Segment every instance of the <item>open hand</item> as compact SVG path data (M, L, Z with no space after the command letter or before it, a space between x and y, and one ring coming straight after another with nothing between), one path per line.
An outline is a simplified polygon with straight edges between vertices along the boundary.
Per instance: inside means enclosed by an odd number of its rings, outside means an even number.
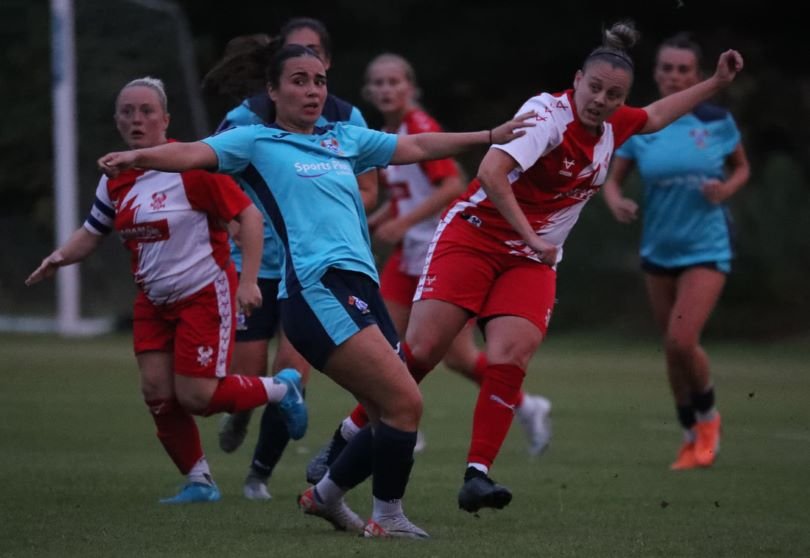
M638 205L633 199L622 197L614 201L607 203L609 209L617 221L624 224L628 224L634 222L638 217Z
M524 128L529 127L533 127L536 123L532 120L538 115L533 110L516 116L512 119L494 128L490 131L492 144L505 144L520 136L525 135L526 131Z
M57 250L43 259L39 267L33 272L29 276L25 281L25 286L30 286L39 282L45 279L53 276L64 260L62 253Z

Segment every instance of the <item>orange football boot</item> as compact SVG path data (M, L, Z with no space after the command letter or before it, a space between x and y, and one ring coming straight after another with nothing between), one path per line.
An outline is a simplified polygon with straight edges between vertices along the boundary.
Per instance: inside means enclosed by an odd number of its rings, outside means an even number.
M708 467L713 464L719 451L720 444L721 422L721 418L719 413L715 412L714 417L707 421L698 421L695 426L696 439L694 452L696 461L702 467Z
M699 467L695 454L695 442L689 442L685 441L680 448L676 459L670 466L670 470L684 470L693 469Z

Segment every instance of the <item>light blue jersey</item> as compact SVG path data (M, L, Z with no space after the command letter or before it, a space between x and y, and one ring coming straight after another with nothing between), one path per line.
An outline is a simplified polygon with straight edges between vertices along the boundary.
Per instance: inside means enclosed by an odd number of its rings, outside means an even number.
M725 176L724 163L740 142L740 134L732 117L726 110L708 104L704 104L654 134L633 136L616 152L616 156L636 161L644 186L644 198L641 255L643 259L661 267L674 268L705 262L729 262L733 256L730 236L728 212L726 206L711 204L702 193L702 184L709 179L723 180Z
M257 113L250 109L250 105L248 103L249 99L245 99L244 101L226 113L225 117L217 129L217 132L233 127L260 124L264 124L264 121Z
M259 124L269 124L273 122L275 114L272 108L268 109L264 104L258 103L252 97L245 100L228 112L219 127L218 132L231 127ZM344 121L362 127L368 127L367 123L358 108L344 102L346 106L342 107L338 105L340 98L333 97L336 101L334 109L330 110L328 99L323 112L316 125L323 127L333 122ZM271 108L273 102L268 100Z
M362 273L379 282L370 242L364 209L355 176L376 167L387 166L396 148L397 136L342 123L316 129L313 135L290 133L279 128L260 125L232 128L202 141L213 148L218 158L218 172L234 175L258 203L285 248L279 298L284 298L317 282L330 267Z
M275 119L275 106L266 94L262 93L246 99L236 107L229 111L218 128L217 132L238 126L263 125L272 124ZM349 103L330 94L326 99L321 117L317 122L317 126L324 127L331 123L344 121L357 126L367 128L367 124L359 110ZM270 279L280 279L283 249L274 233L271 225L265 220L264 231L264 249L259 274L259 278ZM231 240L231 256L236 266L237 271L241 272L242 266L242 256L241 251ZM260 203L253 193L248 189L248 194L256 205L260 208Z

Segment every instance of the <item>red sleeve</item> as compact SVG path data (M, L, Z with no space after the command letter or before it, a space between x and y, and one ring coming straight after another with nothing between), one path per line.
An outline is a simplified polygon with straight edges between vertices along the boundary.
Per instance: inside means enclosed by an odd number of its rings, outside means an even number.
M231 221L242 211L252 203L248 197L234 181L230 176L198 170L194 170L181 173L187 197L194 208L205 212L209 215L227 221Z
M436 160L424 161L420 163L420 166L432 184L437 185L446 178L459 175L457 164L450 158ZM423 111L418 110L409 112L404 119L407 135L430 132L442 132L443 130L435 120L429 115Z
M639 132L645 125L648 119L648 115L645 109L625 106L622 106L611 116L610 121L614 129L614 148L617 148L627 141L631 136Z

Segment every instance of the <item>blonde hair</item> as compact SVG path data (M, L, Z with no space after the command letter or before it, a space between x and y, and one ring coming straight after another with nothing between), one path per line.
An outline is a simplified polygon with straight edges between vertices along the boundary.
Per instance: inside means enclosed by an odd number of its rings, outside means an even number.
M402 67L406 80L414 87L414 101L418 100L421 95L421 92L418 86L416 75L412 65L407 59L400 55L386 52L378 55L370 61L366 67L364 75L364 85L362 89L362 95L367 101L369 98L368 87L368 83L370 79L370 72L372 67L377 64L384 63L397 63Z
M164 84L160 79L148 76L135 79L127 83L121 90L119 94L128 88L141 86L149 88L155 91L158 97L161 106L164 112L168 113L167 100Z

